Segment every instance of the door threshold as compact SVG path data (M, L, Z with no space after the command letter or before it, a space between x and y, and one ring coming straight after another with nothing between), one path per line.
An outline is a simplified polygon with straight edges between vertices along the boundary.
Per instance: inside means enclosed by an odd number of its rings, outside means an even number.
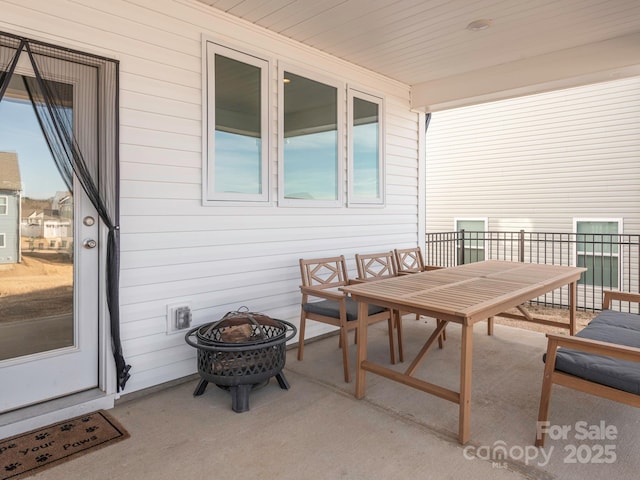
M108 395L103 391L96 388L27 407L5 413L0 415L0 439L6 438L70 418L98 410L114 408L115 394Z

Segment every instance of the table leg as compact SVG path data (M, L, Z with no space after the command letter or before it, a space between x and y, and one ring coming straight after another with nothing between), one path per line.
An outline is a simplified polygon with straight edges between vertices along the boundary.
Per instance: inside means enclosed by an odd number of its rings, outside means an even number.
M460 381L459 429L459 443L464 444L468 442L470 433L471 395L472 371L473 332L473 326L462 324L461 354Z
M487 334L488 336L492 336L494 332L494 317L489 317L487 320Z
M403 328L401 312L399 311L392 311L395 315L397 333L398 347L398 354L400 362L404 362L404 349L403 344L404 346L403 333Z
M366 388L366 372L362 367L362 362L366 361L367 357L367 348L368 334L367 330L368 324L367 320L368 310L368 304L362 302L358 302L358 328L357 330L358 336L356 366L356 389L355 394L356 398L360 399L364 397Z
M576 286L576 282L569 283L569 293L570 297L569 299L570 331L571 336L575 335L576 331L576 307L577 299Z

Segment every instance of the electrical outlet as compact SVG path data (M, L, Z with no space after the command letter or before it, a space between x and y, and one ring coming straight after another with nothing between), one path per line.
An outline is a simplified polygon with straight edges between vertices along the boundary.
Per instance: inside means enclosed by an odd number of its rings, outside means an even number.
M178 330L189 328L191 324L191 319L192 317L190 308L187 306L183 306L175 309L175 319L174 317L175 324L175 328Z
M189 328L191 326L192 318L191 305L188 303L183 302L183 303L171 305L167 305L167 328L166 330L167 334L179 333L184 330Z

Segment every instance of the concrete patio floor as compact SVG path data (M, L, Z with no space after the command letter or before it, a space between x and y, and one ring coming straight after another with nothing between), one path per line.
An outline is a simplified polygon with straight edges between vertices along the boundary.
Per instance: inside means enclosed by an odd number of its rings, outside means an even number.
M565 426L565 438L548 439L543 451L533 447L546 341L542 333L496 325L494 337L488 337L483 323L474 331L474 349L471 441L463 447L457 443L457 405L368 373L366 398L357 401L352 394L356 383L344 384L337 337L333 336L307 344L303 362L297 362L295 350L289 350L284 372L292 388L282 391L275 380L250 394L250 412L233 413L229 393L211 385L202 396L192 397L198 377L160 390L124 397L111 412L130 432L131 438L35 475L39 480L54 479L270 479L581 479L587 478L636 479L640 463L637 447L640 440L640 410L560 387L554 387L550 417L551 425ZM450 325L444 350L433 349L417 373L419 377L458 391L460 327ZM393 368L404 369L434 327L433 319L413 320L404 319L406 362ZM376 362L388 364L386 324L370 328L369 357ZM586 429L596 436L604 427L609 427L609 438L582 438ZM355 346L350 346L351 359L355 362Z

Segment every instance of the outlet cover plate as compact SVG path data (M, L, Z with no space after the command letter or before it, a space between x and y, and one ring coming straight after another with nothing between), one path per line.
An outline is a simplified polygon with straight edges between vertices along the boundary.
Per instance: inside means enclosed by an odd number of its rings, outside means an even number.
M167 305L166 326L166 334L169 335L179 333L183 333L191 326L192 319L189 326L184 328L178 329L176 326L176 311L181 308L185 307L189 309L189 313L192 317L192 312L191 303L186 301Z

